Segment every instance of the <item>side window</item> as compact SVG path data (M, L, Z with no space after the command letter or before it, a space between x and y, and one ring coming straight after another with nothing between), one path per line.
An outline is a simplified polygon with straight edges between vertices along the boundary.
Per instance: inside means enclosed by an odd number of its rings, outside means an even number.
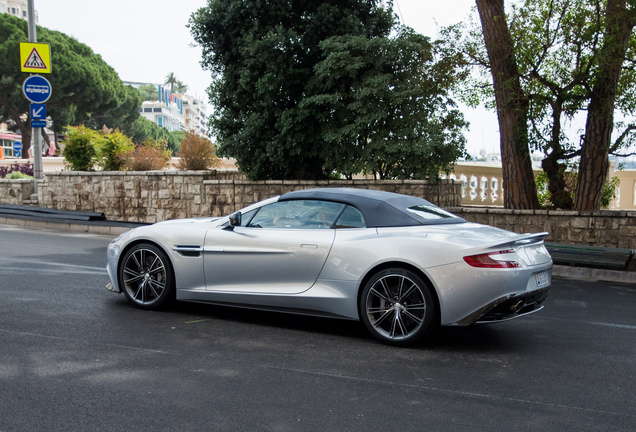
M366 224L364 218L359 210L352 206L348 206L345 210L340 216L336 222L335 228L366 228Z
M336 220L340 215L345 207L345 204L314 200L294 200L290 201L280 201L261 207L253 218L249 221L245 222L247 227L262 228L316 229L328 229L333 227ZM246 218L247 214L242 217Z
M248 226L249 223L259 209L257 208L242 214L241 225L242 227Z

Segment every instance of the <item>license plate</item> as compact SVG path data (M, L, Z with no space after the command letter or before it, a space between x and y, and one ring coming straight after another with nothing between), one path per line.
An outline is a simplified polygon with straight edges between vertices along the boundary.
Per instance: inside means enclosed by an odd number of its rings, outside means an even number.
M535 275L537 287L541 288L549 285L549 280L547 272L542 272Z

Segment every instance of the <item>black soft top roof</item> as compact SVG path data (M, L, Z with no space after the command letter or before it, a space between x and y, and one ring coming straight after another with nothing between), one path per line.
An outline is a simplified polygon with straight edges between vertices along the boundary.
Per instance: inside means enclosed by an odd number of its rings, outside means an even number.
M462 223L467 221L456 216L432 219L422 219L409 212L408 208L418 206L437 207L423 198L382 191L352 188L316 188L289 192L280 196L279 201L297 200L301 199L333 201L350 205L356 207L363 215L368 227L388 227Z

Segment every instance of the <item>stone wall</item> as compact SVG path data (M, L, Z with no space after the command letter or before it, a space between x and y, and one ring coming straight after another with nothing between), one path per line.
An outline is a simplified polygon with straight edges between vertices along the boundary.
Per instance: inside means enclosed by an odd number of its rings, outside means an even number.
M447 209L468 221L490 225L519 233L544 232L550 232L547 241L557 243L576 244L629 249L636 249L636 211L618 211L608 210L580 212L576 211L540 210L507 210L499 208L456 207Z
M443 180L439 183L431 183L427 181L411 180L356 180L300 181L258 181L236 180L231 181L215 180L203 181L206 189L205 194L210 204L210 215L215 216L225 215L267 198L283 194L291 191L311 188L336 187L359 188L388 191L421 197L441 207L458 206L461 202L461 183Z
M341 181L247 181L242 174L232 171L83 172L66 172L47 173L38 188L38 206L64 210L103 212L109 220L153 223L168 219L225 215L258 201L293 190L320 187L352 187L384 190L424 197L430 201L443 207L461 205L461 184L453 181L443 181L439 183L400 180L392 181L361 180Z
M38 183L38 206L57 209L102 212L110 220L152 223L168 219L226 215L255 202L293 190L320 187L350 187L383 190L422 197L472 222L487 224L520 233L548 231L550 242L636 249L636 211L619 211L609 210L590 212L534 210L508 210L492 207L461 207L461 183L449 181L438 183L402 180L388 181L364 180L340 181L248 181L235 171L216 171L194 172L170 171L166 172L53 172L45 174L45 179ZM33 190L33 180L0 180L0 204L25 204Z
M34 181L31 179L14 179L10 180L4 179L0 179L0 204L18 205L22 205L24 201L29 199L34 190Z
M38 186L38 205L47 208L78 211L101 212L110 220L151 223L169 219L205 216L209 214L209 205L203 181L214 179L245 178L236 172L195 171L150 171L148 172L60 172L46 173L44 181Z

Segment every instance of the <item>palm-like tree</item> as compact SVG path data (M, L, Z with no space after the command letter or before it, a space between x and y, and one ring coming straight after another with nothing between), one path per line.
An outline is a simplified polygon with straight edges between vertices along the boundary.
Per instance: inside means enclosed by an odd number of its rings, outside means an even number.
M188 87L186 84L179 80L177 80L174 86L174 88L176 91L176 93L183 94L187 92L188 88Z
M166 77L164 84L170 84L171 92L174 92L174 87L178 80L174 72L170 72Z

